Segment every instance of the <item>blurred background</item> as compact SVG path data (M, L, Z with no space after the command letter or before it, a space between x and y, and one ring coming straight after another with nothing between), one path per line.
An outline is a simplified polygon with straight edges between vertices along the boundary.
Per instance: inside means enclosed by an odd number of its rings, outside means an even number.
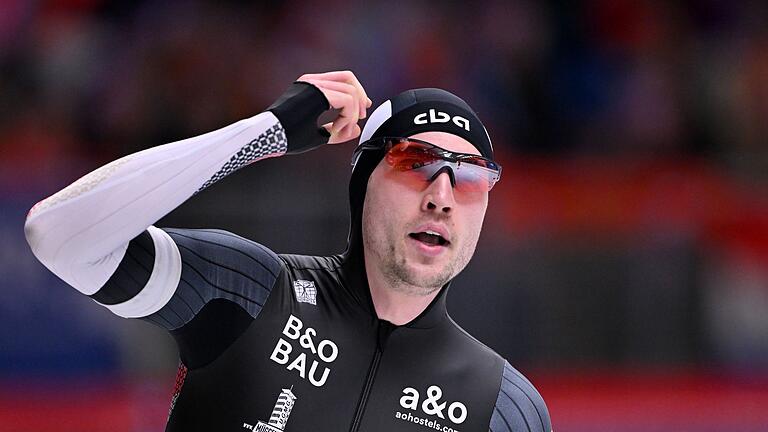
M506 1L324 2L106 1L95 0L43 1L2 0L0 12L0 431L162 431L173 391L177 353L171 337L148 323L118 319L59 280L34 259L23 237L23 221L30 206L102 164L132 152L213 130L262 111L302 73L352 69L376 105L407 88L433 86L449 89L470 103L487 125L505 172L494 191L476 257L452 285L448 307L456 321L531 378L547 401L555 431L768 431L768 14L768 3L714 0L669 2L614 0L575 2ZM166 227L212 227L228 229L285 253L334 254L344 250L348 225L347 184L352 143L290 157L266 160L230 176L186 203L156 225Z

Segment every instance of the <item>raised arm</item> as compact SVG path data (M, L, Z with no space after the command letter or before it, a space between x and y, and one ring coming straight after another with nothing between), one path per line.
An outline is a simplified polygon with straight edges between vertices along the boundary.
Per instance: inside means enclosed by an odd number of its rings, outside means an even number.
M150 280L154 285L175 288L179 281L180 263L178 248L166 233L150 225L200 191L243 166L264 158L306 151L328 142L334 143L346 141L359 135L357 120L370 103L351 72L332 72L327 74L304 75L276 102L265 112L203 135L152 148L123 157L88 174L62 190L36 204L29 212L25 225L26 238L35 256L56 275L86 295L94 295L109 280L124 258L129 242L144 233L154 244L155 263L164 266L163 278ZM316 122L319 115L330 107L339 109L341 115L332 123L318 129ZM146 309L142 313L159 309L169 298L145 299Z

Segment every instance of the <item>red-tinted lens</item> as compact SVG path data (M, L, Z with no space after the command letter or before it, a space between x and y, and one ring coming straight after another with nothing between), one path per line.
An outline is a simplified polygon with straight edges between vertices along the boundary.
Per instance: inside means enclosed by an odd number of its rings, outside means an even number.
M462 161L457 163L452 163L454 169L455 183L455 189L460 192L471 192L473 193L490 191L498 178L498 174L496 172L478 165Z
M499 171L487 167L488 162L482 158L474 158L470 157L460 161L447 160L442 158L434 146L412 141L405 140L393 144L385 157L386 162L397 171L402 172L403 178L407 178L419 184L434 180L437 173L446 168L450 169L455 189L460 192L488 192L498 179Z
M392 146L385 157L388 164L398 171L408 171L417 169L441 160L438 155L430 151L430 147L421 143L410 141L402 141Z

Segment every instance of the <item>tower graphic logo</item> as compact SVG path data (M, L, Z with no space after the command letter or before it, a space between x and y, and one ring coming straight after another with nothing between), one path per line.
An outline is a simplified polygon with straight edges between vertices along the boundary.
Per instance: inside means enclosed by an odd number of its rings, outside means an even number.
M293 406L297 397L292 393L292 385L290 389L282 389L268 422L259 421L255 427L244 423L245 428L253 430L255 432L282 432L284 431Z

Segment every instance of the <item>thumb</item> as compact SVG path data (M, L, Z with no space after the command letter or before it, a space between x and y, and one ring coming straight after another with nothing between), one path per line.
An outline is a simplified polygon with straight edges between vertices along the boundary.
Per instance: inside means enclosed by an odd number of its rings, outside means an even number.
M322 125L322 129L324 129L328 133L329 137L328 144L335 144L340 143L345 141L339 137L343 131L334 132L332 127L334 123L329 122Z
M335 133L332 132L332 123L327 123L322 126L326 130L330 133L329 144L335 144L347 142L358 137L361 133L361 129L359 125L355 124L349 125L343 128L339 131Z

